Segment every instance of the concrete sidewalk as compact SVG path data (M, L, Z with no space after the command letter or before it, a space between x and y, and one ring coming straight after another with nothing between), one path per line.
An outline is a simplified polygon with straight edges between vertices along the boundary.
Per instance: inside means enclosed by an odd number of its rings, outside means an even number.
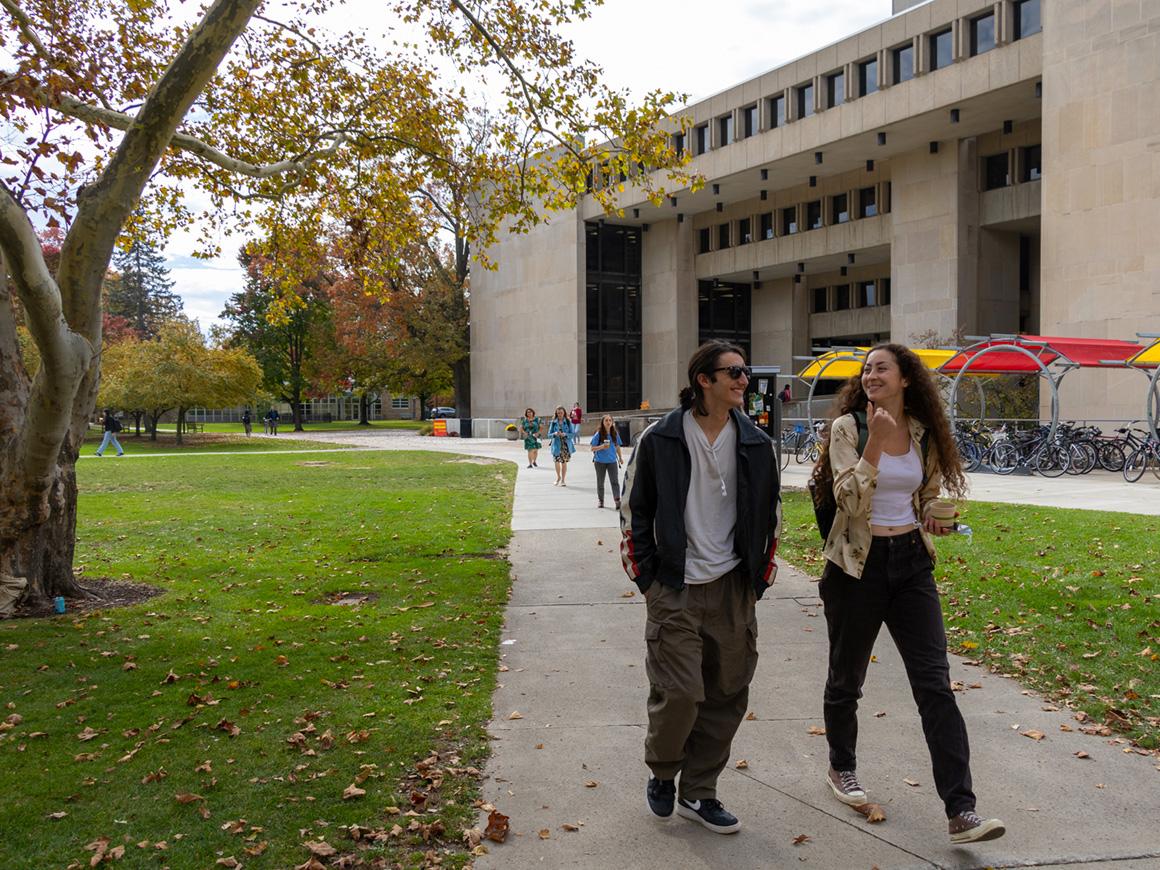
M782 564L778 582L758 605L760 661L751 691L750 714L735 739L733 757L720 781L720 796L744 823L738 836L719 836L683 819L657 820L648 813L643 794L648 771L642 760L646 719L643 627L646 609L619 566L617 514L596 508L594 471L586 451L574 458L567 489L554 487L551 466L528 470L518 443L361 435L346 442L392 449L440 449L519 462L513 516L513 587L501 647L503 666L489 730L495 739L483 797L512 819L508 840L477 860L478 868L782 868L1081 867L1135 870L1160 867L1160 758L1137 755L1122 743L1080 733L1073 716L1006 679L952 656L952 679L964 684L958 699L969 728L979 811L1004 818L1009 830L1003 839L971 847L951 847L918 718L901 663L886 631L879 639L861 707L859 777L888 817L874 826L833 798L825 784L826 742L809 729L822 726L821 695L826 669L825 625L813 578ZM972 480L974 498L1096 509L1160 512L1160 484L1129 484L1108 476L1050 480L976 475ZM791 466L784 478L787 487L804 485L806 468ZM1031 728L1047 735L1039 742L1022 735Z

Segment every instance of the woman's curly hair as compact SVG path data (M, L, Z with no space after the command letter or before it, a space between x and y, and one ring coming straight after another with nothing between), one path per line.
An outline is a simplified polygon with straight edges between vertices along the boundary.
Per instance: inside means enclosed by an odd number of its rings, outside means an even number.
M907 415L918 420L930 431L932 444L943 479L943 488L954 497L963 497L968 488L960 454L954 441L942 401L929 370L917 355L905 345L890 343L875 345L867 354L866 361L874 351L884 350L890 352L898 363L902 376L908 383L904 390L904 408ZM831 420L856 411L866 412L868 400L862 384L862 376L865 366L865 360L861 370L847 381L833 403ZM833 500L833 474L829 460L830 426L822 444L820 454L811 476L815 498Z

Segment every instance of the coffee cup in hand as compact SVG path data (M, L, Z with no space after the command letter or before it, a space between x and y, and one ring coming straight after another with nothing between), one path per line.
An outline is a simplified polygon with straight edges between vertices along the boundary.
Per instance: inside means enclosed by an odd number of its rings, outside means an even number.
M942 529L952 529L956 522L957 510L953 502L945 500L936 500L930 503L929 514Z

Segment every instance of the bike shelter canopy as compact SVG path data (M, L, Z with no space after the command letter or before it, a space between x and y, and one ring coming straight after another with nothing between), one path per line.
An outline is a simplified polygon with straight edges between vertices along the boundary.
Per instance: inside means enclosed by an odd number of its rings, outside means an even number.
M1147 417L1152 436L1160 441L1160 429L1157 424L1160 413L1160 336L1149 334L1139 334L1141 338L1150 338L1153 342L1127 361L1129 366L1143 370L1152 369L1147 396Z
M939 369L942 373L955 376L950 402L951 416L954 422L957 391L961 378L967 374L1035 374L1045 379L1051 389L1051 420L1049 437L1054 437L1059 419L1059 385L1068 372L1080 368L1134 368L1132 361L1150 350L1137 343L1116 339L1101 339L1027 335L992 335L958 351L946 360ZM1155 434L1151 400L1149 400L1148 414Z

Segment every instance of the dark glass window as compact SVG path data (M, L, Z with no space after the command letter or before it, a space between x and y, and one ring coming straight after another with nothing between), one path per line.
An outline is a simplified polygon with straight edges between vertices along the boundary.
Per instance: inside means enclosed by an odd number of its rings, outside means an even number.
M773 128L784 126L786 122L785 94L770 98L769 102L770 116L770 127Z
M709 149L709 129L707 124L703 124L694 128L696 152L698 155L706 153Z
M794 234L798 231L797 222L797 210L795 206L792 206L781 209L782 229L782 235L789 235Z
M948 29L930 37L930 61L932 70L940 69L951 65L953 61L953 50L952 31Z
M834 287L834 301L833 310L838 311L847 310L851 307L850 288L850 284L842 284Z
M718 249L721 250L727 249L731 246L730 233L730 223L723 223L718 226Z
M993 12L974 19L970 21L970 52L972 56L978 55L989 51L995 47L995 18Z
M984 190L991 190L1008 186L1011 182L1009 168L1009 157L1007 151L1001 153L984 157Z
M858 214L859 218L864 218L876 216L878 212L876 200L876 190L874 186L862 188L858 191L859 203Z
M1040 0L1018 0L1015 5L1015 40L1020 39L1041 31Z
M878 63L876 57L862 62L858 65L859 93L864 96L878 91Z
M597 410L638 408L641 397L641 232L640 228L590 223L586 227L586 248L587 396L588 407Z
M898 84L912 79L914 75L914 61L913 42L893 49L893 83Z
M878 280L879 298L879 305L890 305L890 278L882 278Z
M862 281L855 284L855 307L872 307L876 305L876 290L874 281Z
M770 239L774 237L773 218L772 212L766 212L759 216L760 239Z
M821 313L828 311L828 288L824 287L816 287L812 289L812 298L811 313Z
M674 152L679 156L684 154L685 148L685 135L682 133L677 133L672 135L672 147Z
M703 254L709 252L711 249L711 232L709 228L703 228L698 231L698 252Z
M699 343L712 339L720 339L736 343L743 348L748 360L751 334L751 288L748 284L701 281L698 285Z
M732 114L718 118L719 146L725 146L731 144L734 140L734 122Z
M743 245L748 244L752 241L751 218L743 218L738 221L738 245Z
M806 227L811 230L823 227L822 208L822 204L820 200L817 200L806 203Z
M1021 149L1021 156L1020 181L1024 182L1038 180L1042 177L1041 156L1041 145L1027 146Z
M827 86L827 107L835 107L841 105L845 100L845 80L844 73L839 72L828 76L826 80Z
M757 131L758 127L757 106L753 105L743 109L741 114L742 118L742 135L746 138L753 136Z
M797 97L797 118L804 118L814 114L814 85L811 83L797 87L795 92Z
M847 194L840 194L831 197L831 210L834 223L843 223L850 220L850 215L848 205L848 198Z

